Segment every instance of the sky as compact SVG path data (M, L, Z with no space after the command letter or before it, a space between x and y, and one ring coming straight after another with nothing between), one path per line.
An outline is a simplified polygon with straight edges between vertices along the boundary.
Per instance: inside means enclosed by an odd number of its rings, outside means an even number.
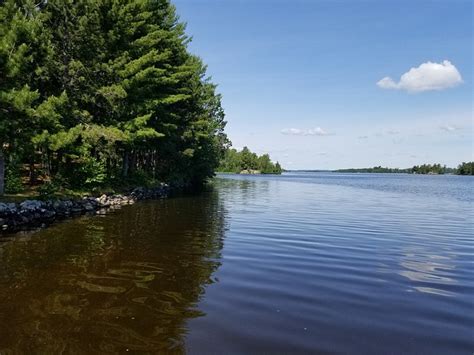
M236 149L246 146L259 154L267 153L287 169L330 169L373 166L408 167L424 163L439 163L454 167L463 161L473 161L473 2L469 0L420 0L414 1L366 0L174 0L180 20L187 23L187 32L193 39L189 46L191 52L201 57L208 66L208 72L222 97L228 123L226 131Z

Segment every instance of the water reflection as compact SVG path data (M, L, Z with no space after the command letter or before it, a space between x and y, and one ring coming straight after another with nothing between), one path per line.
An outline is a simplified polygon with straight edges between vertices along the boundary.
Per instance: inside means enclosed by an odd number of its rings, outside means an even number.
M232 175L233 179L219 178L214 180L213 184L223 193L238 195L243 204L254 202L256 198L260 198L268 194L271 181L266 180L266 176L252 176L255 180L248 179L248 176L244 175Z
M447 252L446 255L437 255L425 247L419 246L413 246L407 250L400 264L402 268L399 274L410 280L414 284L412 288L419 292L429 293L444 296L455 296L454 292L444 289L448 286L457 284L456 280L450 277L456 267Z
M0 245L0 353L33 353L39 350L44 353L81 352L122 352L126 351L153 352L161 350L182 352L187 319L203 315L196 307L206 286L214 281L212 276L220 264L224 236L226 210L216 191L211 191L195 197L141 203L101 217L86 217L60 224L36 233L27 233Z

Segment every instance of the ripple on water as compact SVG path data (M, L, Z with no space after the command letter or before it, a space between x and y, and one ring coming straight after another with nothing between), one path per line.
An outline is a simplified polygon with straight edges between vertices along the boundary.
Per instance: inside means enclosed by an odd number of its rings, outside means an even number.
M216 180L214 189L199 195L135 204L97 218L85 217L68 221L39 232L22 234L20 238L11 238L0 245L0 353L157 353L261 353L468 354L474 349L474 320L473 219L472 180L442 177L303 174L281 176L231 177Z

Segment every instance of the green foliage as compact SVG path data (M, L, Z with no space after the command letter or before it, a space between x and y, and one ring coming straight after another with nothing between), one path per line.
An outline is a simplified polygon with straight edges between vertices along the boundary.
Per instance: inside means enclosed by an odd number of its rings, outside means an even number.
M447 166L441 166L441 164L425 164L421 165L418 165L411 168L402 169L396 168L391 168L378 166L371 168L362 168L342 169L336 170L336 172L347 173L398 173L421 174L444 174L455 173L456 169L445 167Z
M41 199L52 199L55 195L57 193L60 191L61 187L58 181L48 181L39 187L38 191Z
M106 172L105 165L102 161L89 157L83 157L79 160L77 160L72 164L73 168L69 171L72 171L73 175L68 177L68 181L73 182L72 187L90 187L97 186L103 183L106 179ZM67 176L65 171L63 175Z
M424 164L419 166L414 166L411 170L412 173L417 174L444 174L446 171L446 166L441 166L441 164L432 164L434 165L428 164Z
M412 169L405 169L391 168L379 166L375 166L377 167L369 168L358 168L342 169L336 170L336 172L345 173L410 173Z
M457 169L456 174L461 175L474 175L474 162L463 162L463 163L459 165Z
M20 192L24 190L24 188L22 182L21 177L18 171L15 167L9 167L6 170L5 175L5 179L6 183L5 186L5 192L11 194L19 193Z
M271 160L269 155L265 154L261 156L251 152L247 147L244 147L241 153L234 149L230 149L226 150L222 160L221 161L217 171L222 172L240 173L243 171L257 171L263 174L282 174L282 168L278 162L274 164Z
M51 178L61 172L67 185L78 187L92 187L116 180L121 175L124 180L138 175L164 181L177 179L184 184L200 183L212 176L229 142L224 132L225 122L220 96L205 74L205 66L199 58L189 53L187 47L189 40L169 0L77 0L53 0L36 2L29 0L5 0L0 3L0 149L24 164L39 163Z

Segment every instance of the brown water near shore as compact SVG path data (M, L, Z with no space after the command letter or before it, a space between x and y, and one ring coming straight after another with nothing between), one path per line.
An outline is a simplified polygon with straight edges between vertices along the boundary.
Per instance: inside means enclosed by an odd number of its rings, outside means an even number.
M86 216L59 224L38 232L23 233L0 245L0 353L18 352L23 353L81 353L137 351L142 352L154 352L165 349L179 352L183 351L185 324L188 319L202 315L197 306L206 286L213 282L212 274L218 267L224 227L223 211L214 193L205 193L199 196L172 199L164 201L142 202L102 216Z

